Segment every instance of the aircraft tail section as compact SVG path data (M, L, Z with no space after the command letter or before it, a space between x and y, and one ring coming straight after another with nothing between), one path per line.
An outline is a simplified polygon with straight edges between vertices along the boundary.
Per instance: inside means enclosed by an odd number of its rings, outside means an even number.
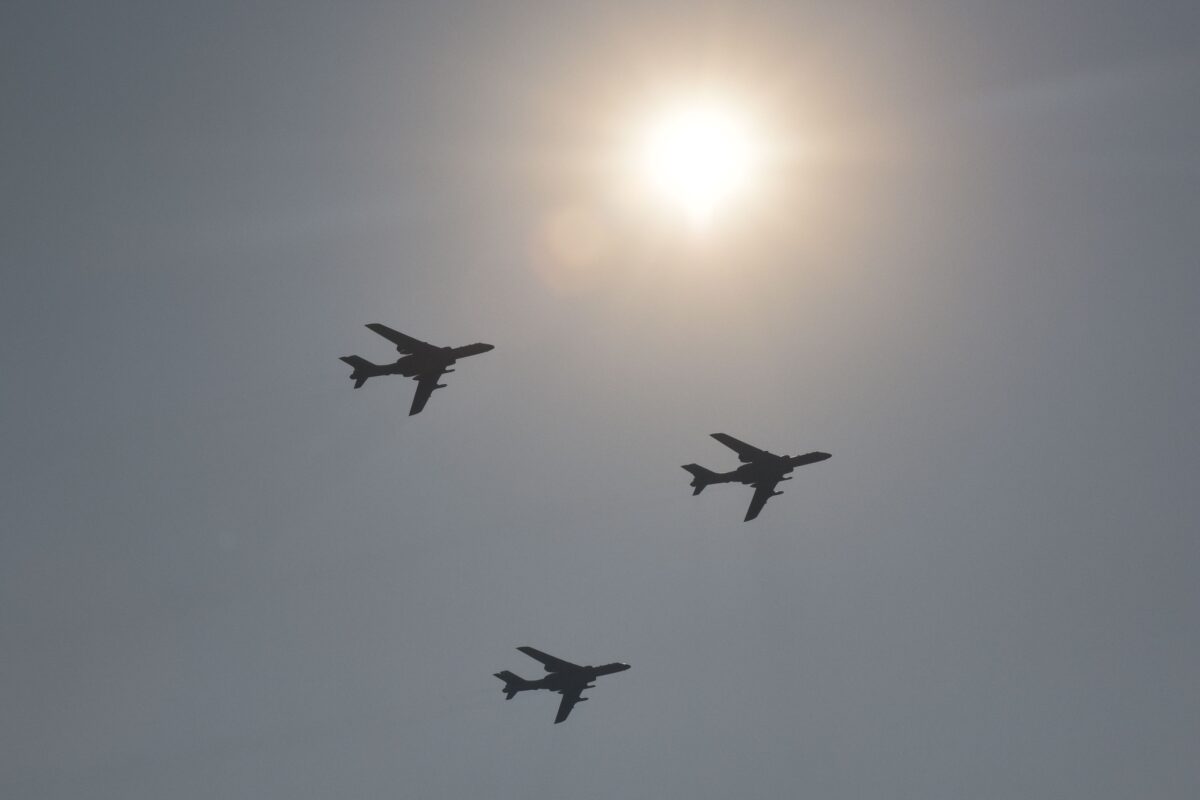
M693 496L700 494L706 486L719 481L720 476L713 472L695 463L682 466L694 477L689 486L694 488Z
M363 358L356 355L340 357L341 360L352 367L353 371L350 378L355 381L355 387L356 389L362 386L368 378L380 374L379 370L379 366L372 363Z
M506 670L494 674L493 676L505 681L504 691L507 699L512 699L519 691L526 690L533 688L531 683L512 672Z

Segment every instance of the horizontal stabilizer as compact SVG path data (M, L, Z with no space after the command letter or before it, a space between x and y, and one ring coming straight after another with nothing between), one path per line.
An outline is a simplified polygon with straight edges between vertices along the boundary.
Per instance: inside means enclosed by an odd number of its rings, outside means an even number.
M370 377L378 374L378 366L357 355L340 357L341 360L352 367L353 371L350 378L355 381L354 389L360 388L366 381Z
M681 466L686 470L693 475L693 479L689 485L694 488L693 496L700 494L706 486L718 481L719 477L717 474L695 463Z
M364 358L356 355L344 356L339 358L356 370L369 370L377 366Z
M505 685L503 690L506 695L506 699L511 699L520 691L531 688L530 682L509 671L505 670L494 674L494 676L504 681Z

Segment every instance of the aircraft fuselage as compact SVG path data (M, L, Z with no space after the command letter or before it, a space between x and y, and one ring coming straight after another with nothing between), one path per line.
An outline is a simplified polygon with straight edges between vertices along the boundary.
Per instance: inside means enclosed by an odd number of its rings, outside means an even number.
M491 344L477 343L459 347L441 347L402 356L391 364L377 365L375 374L382 375L397 374L407 377L417 377L430 374L439 374L449 371L459 358L480 354L494 349Z
M455 348L443 347L432 353L411 354L403 356L390 365L381 365L387 371L382 374L397 374L407 377L415 377L419 375L434 372L443 372L456 363L457 359Z
M572 691L590 688L597 677L627 670L631 667L627 664L615 662L607 665L583 667L578 671L553 672L538 680L529 681L528 689L544 689L556 692Z
M714 473L715 477L709 479L709 483L737 482L748 484L754 484L762 482L774 482L790 479L786 477L797 466L827 459L830 455L823 453L813 453L806 456L777 456L771 455L769 459L765 459L742 464L737 469L723 473Z
M754 462L744 464L726 475L730 475L730 482L734 481L749 484L766 481L773 482L783 480L785 476L793 471L793 467L789 464L785 463L776 464L764 462Z

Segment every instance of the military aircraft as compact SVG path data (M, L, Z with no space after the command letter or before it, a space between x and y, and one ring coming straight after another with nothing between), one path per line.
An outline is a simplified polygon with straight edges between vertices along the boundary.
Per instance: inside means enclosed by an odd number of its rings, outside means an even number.
M816 451L796 456L776 455L752 446L724 433L713 433L712 437L736 452L743 465L732 471L724 473L715 473L697 464L687 464L682 467L694 476L690 485L694 488L693 496L698 495L707 486L714 483L738 482L753 486L755 491L744 521L749 521L756 518L769 498L783 493L775 490L779 482L792 479L786 475L796 467L829 459L832 454Z
M594 687L593 681L600 676L628 670L630 665L616 662L599 666L581 666L557 658L528 646L522 646L515 649L542 663L548 675L538 680L526 680L509 671L501 671L493 675L505 682L504 691L507 699L511 699L520 691L544 689L560 693L562 697L555 720L555 724L565 721L575 704L589 699L581 697L582 690Z
M360 388L370 377L395 374L413 378L417 381L417 387L410 410L409 415L417 414L422 410L434 390L446 386L437 382L442 375L455 370L449 368L456 363L457 359L490 351L495 348L492 344L476 343L458 347L439 347L414 338L378 323L370 323L366 327L395 344L402 357L392 364L374 364L356 355L344 356L339 359L354 368L350 378L355 382L354 389Z

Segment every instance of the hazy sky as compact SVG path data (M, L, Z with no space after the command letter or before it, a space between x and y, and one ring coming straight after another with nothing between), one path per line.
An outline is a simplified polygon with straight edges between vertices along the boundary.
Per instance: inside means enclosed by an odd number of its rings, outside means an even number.
M740 798L1192 800L1200 790L1200 9L1193 1L685 3L9 2L0 9L0 365L0 796L15 798ZM613 142L665 93L716 85L752 107L772 136L797 150L702 237L639 203L612 165ZM495 351L463 362L421 416L406 418L413 382L380 378L353 392L342 354L385 360L392 348L361 326L378 321L440 344L495 343ZM755 523L741 523L751 490L720 485L692 498L683 462L730 469L735 457L706 435L721 430L777 452L831 451L833 460L801 469ZM580 663L630 662L631 671L603 679L565 725L552 725L557 696L526 693L506 703L493 671L539 672L514 646L529 644ZM582 263L564 263L552 233L562 219L586 220L596 245Z

